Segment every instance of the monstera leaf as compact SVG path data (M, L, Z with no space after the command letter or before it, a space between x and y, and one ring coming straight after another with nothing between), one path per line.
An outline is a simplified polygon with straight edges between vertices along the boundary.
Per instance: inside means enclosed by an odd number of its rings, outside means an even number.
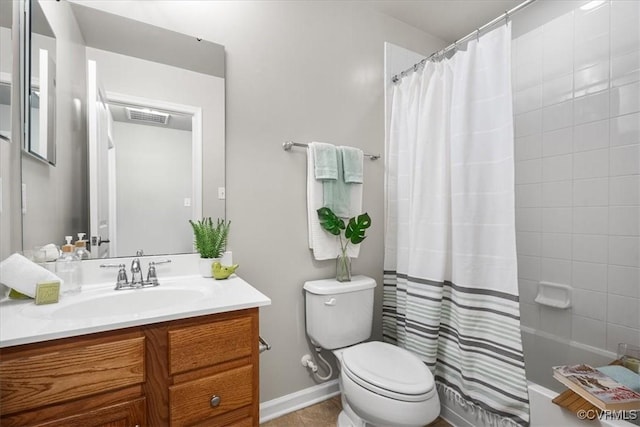
M365 230L371 226L371 219L367 213L365 213L356 217L350 218L347 226L345 232L345 236L351 243L355 244L359 244L366 238L365 234Z
M340 235L341 230L345 229L345 224L343 220L337 216L335 214L331 209L326 207L323 207L319 209L318 208L317 212L320 224L325 230L336 236Z

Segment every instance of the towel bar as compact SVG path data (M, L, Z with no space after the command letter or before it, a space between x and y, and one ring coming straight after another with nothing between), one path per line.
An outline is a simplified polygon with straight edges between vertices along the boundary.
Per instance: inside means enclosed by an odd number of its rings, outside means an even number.
M271 349L271 345L267 342L260 336L259 337L259 353L263 353L263 352Z
M286 141L281 145L283 146L283 150L288 151L290 151L294 146L308 148L308 144L306 143L299 143L291 141ZM368 157L372 160L376 160L380 158L380 155L363 153L364 157Z

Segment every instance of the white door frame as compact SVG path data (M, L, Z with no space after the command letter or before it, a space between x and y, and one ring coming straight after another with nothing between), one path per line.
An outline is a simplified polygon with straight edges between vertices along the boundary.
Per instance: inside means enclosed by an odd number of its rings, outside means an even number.
M105 94L108 102L113 102L171 111L192 115L192 163L192 212L191 216L193 220L198 220L202 218L202 166L203 162L202 153L202 108L194 106L153 99L108 91Z

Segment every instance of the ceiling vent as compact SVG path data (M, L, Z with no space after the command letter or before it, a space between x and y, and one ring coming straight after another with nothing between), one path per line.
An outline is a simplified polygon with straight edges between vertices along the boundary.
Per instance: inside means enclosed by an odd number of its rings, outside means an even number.
M167 124L170 116L170 114L156 111L144 108L138 108L126 107L127 115L128 119L132 121L165 125Z

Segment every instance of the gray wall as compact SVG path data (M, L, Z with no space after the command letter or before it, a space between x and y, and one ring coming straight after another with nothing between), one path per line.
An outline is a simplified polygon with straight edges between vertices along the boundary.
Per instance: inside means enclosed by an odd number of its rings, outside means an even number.
M116 246L117 254L135 254L139 248L150 254L188 253L193 251L193 235L188 221L191 217L191 207L184 207L184 198L191 198L192 191L191 158L191 132L187 131L123 122L113 122L113 137L116 153L116 185L117 233Z
M261 310L261 334L271 342L273 349L261 355L261 401L266 401L312 386L315 382L300 364L300 357L311 350L305 334L303 283L307 280L330 277L335 274L335 262L315 262L307 247L305 170L306 160L304 148L284 153L281 143L290 139L300 142L323 141L360 147L369 153L384 153L384 41L390 42L426 54L444 46L443 42L403 23L368 9L358 2L320 1L315 2L271 1L177 1L113 2L91 1L89 5L225 45L227 55L226 104L227 218L232 221L230 243L241 276L272 299L272 305ZM384 163L384 159L365 164L364 207L374 221L358 258L353 263L354 272L374 277L378 282L373 336L380 339L381 321L383 234L383 185Z

